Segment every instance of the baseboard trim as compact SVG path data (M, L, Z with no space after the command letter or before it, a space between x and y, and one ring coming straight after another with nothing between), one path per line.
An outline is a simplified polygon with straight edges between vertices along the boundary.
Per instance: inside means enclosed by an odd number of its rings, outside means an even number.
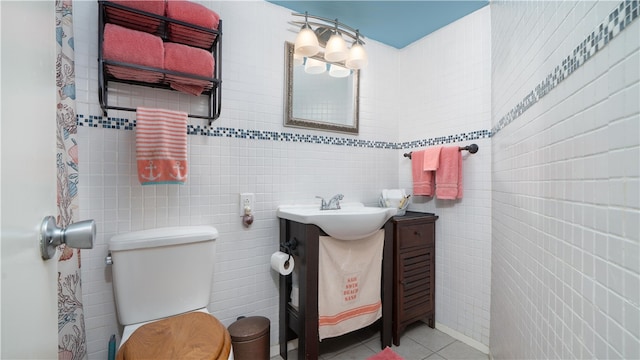
M452 337L486 354L489 354L489 347L486 345L459 332L449 327L438 322L435 322L435 328L440 331L447 334Z

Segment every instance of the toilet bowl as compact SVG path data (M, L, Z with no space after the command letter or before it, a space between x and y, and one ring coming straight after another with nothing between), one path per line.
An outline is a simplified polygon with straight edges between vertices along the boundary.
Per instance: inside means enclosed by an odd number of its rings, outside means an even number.
M117 235L110 239L109 246L113 278L113 286L119 323L125 326L116 358L129 360L147 358L202 359L233 359L230 336L227 330L206 308L210 301L217 230L209 226L163 228L140 231Z

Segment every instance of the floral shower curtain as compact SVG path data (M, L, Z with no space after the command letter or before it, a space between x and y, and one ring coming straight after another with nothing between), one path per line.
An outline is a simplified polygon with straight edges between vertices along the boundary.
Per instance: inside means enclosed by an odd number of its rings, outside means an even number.
M56 71L57 97L57 197L58 213L57 220L58 226L65 227L78 220L78 199L77 195L78 167L77 129L75 103L75 79L72 4L72 0L56 0L56 34L57 48ZM62 245L59 252L58 267L58 356L59 360L76 360L87 359L86 339L80 275L80 250L68 248Z

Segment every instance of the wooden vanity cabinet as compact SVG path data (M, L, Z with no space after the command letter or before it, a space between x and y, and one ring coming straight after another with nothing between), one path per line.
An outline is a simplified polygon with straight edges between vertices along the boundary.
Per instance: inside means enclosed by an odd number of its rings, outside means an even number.
M280 356L286 360L288 355L288 341L298 338L298 349L297 360L315 360L319 359L318 312L318 291L319 237L326 234L316 225L299 223L291 220L280 219L280 245L283 246L288 243L295 243L295 247L292 251L298 276L299 288L299 300L297 308L291 304L292 275L279 275L279 338ZM382 318L379 322L381 349L391 345L392 339L392 299L393 291L392 287L393 271L393 249L390 241L392 234L392 226L389 220L383 228L385 232L385 239L383 251L381 285Z
M393 342L395 346L400 346L400 338L407 325L420 320L424 321L433 329L435 325L435 223L439 216L429 213L420 213L407 211L405 215L392 217L393 229L394 265L393 286L393 309L392 332Z

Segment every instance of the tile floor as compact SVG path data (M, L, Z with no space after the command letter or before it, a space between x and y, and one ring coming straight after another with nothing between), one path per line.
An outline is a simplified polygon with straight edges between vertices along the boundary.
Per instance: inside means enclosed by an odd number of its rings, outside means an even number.
M444 359L451 360L455 359L474 360L488 360L489 356L461 342L442 332L430 328L421 321L409 326L401 338L399 346L391 346L394 351L406 360L440 360ZM320 343L320 360L364 360L380 351L380 334L373 329L366 328L337 338L328 339ZM298 360L297 349L288 351L288 360ZM271 357L271 360L282 360L281 356Z

